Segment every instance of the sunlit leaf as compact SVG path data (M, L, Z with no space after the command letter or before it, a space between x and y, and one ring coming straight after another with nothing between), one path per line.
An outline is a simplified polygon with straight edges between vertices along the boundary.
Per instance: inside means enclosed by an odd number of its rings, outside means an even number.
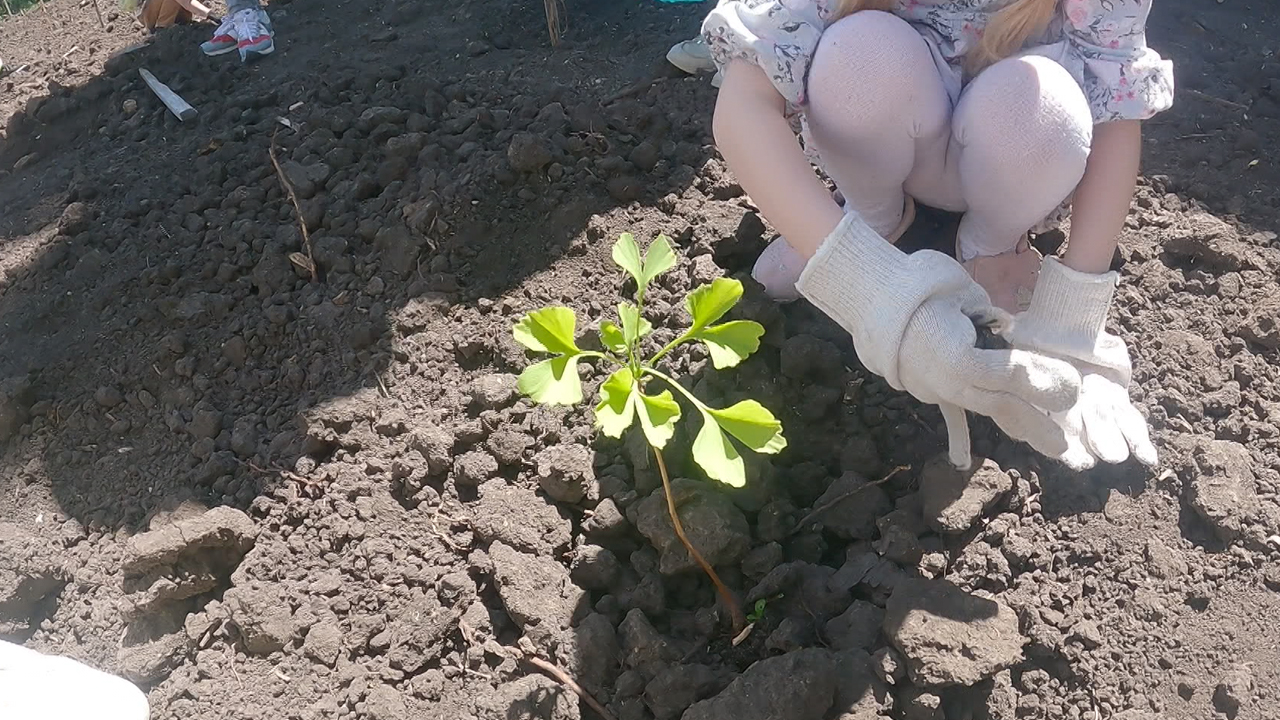
M696 332L717 321L735 305L743 294L742 284L738 280L726 278L717 278L712 283L700 286L687 297L687 307L693 319L691 331Z
M782 425L769 410L755 400L745 400L723 409L713 409L709 408L705 411L715 417L721 428L756 453L776 454L786 447L787 443L782 433Z
M740 320L728 322L704 328L693 335L694 338L703 342L707 348L715 368L720 369L734 367L758 350L761 338L765 331L761 324L751 321Z
M676 265L677 259L669 240L665 235L659 235L648 248L645 255L643 265L643 277L645 286Z
M660 449L664 447L674 434L676 425L681 415L681 410L670 391L666 390L654 396L645 395L637 391L641 402L638 407L641 425L647 440L654 447Z
M643 285L643 263L639 248L633 236L629 233L622 233L612 249L612 260L635 280L638 287Z
M618 354L625 355L627 352L627 345L623 331L615 323L608 321L604 321L600 323L599 334L603 345L611 351Z
M649 334L652 330L652 324L640 315L639 309L635 305L628 303L619 303L618 311L622 326L622 332L625 342L633 348L639 339Z
M581 402L582 396L581 382L577 372L579 354L559 356L537 363L526 368L521 374L518 380L518 390L532 399L535 403L555 405L571 405Z
M655 278L675 266L677 258L667 236L658 236L642 256L639 247L631 234L625 232L614 245L612 255L614 262L635 280L637 287L636 299L642 301L648 286Z
M530 313L522 317L513 327L513 335L516 341L530 350L565 355L575 355L581 352L575 343L576 329L576 315L572 309L558 306L544 308Z
M707 474L710 478L734 487L741 487L745 485L745 465L738 450L720 428L715 417L702 410L703 425L692 446L692 453L695 461Z
M610 375L600 387L601 402L595 407L595 416L596 426L608 437L619 438L634 423L638 390L630 368L621 368Z

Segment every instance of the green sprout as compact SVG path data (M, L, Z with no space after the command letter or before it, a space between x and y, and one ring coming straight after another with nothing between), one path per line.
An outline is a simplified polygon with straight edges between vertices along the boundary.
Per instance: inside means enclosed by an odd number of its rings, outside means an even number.
M672 390L695 409L703 422L692 445L692 458L710 478L736 488L746 485L746 467L737 444L757 453L776 454L787 446L779 420L758 401L747 399L722 409L706 405L670 375L659 369L659 362L678 347L692 342L704 345L716 370L734 367L757 351L765 329L757 322L742 320L719 322L742 297L743 287L738 280L719 278L692 291L684 302L691 321L689 327L646 359L643 351L654 326L644 317L646 292L653 281L676 265L678 259L667 237L658 236L643 255L632 235L623 233L611 251L614 262L636 281L634 302L623 301L617 307L618 322L601 321L598 331L604 352L585 350L577 346L577 316L570 307L546 307L523 316L513 327L514 338L527 349L553 356L526 368L519 377L518 389L538 404L575 405L584 399L577 365L583 360L599 360L616 368L599 387L599 400L595 407L595 427L608 437L619 438L637 423L655 454L667 496L669 512L679 538L714 583L732 613L736 630L742 627L742 613L726 588L685 536L672 499L669 479L661 452L673 436L684 413ZM652 382L664 387L659 391L649 388Z

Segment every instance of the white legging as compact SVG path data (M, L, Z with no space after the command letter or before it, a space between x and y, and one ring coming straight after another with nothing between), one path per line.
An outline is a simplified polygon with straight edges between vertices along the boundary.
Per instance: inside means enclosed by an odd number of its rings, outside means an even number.
M906 194L931 207L963 213L958 240L962 259L1006 252L1071 194L1083 176L1092 138L1092 117L1080 86L1060 64L1046 57L1022 55L998 62L981 72L964 89L953 107L926 40L907 22L887 12L863 11L834 22L822 35L808 74L806 118L825 169L846 199L877 230L886 234L899 223Z

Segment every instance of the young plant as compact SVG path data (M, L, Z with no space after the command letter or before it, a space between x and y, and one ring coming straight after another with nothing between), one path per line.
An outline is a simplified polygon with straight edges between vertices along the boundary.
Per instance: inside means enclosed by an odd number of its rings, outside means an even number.
M700 415L701 425L692 446L693 459L710 478L737 488L746 483L745 465L737 444L755 452L774 454L786 447L780 422L756 400L744 400L726 408L709 407L668 374L659 369L659 362L676 348L688 343L703 343L716 370L736 366L757 350L764 330L760 324L744 320L718 322L740 299L744 290L738 280L720 278L699 287L687 296L685 305L691 320L690 326L647 358L643 353L653 325L644 317L646 290L655 279L675 266L677 258L666 236L659 236L643 255L631 234L622 234L612 250L613 261L636 282L634 302L623 301L617 306L618 322L603 321L598 329L604 352L584 350L577 346L576 314L568 307L547 307L525 315L513 326L514 339L529 350L554 356L525 368L519 379L518 389L538 404L573 405L582 401L583 393L577 367L581 360L603 361L616 368L600 386L594 424L604 435L618 439L637 422L656 459L675 533L698 564L707 573L730 612L737 633L745 624L741 608L712 568L688 540L676 510L662 452L684 414L672 391L682 397ZM657 392L650 387L651 382L664 387Z

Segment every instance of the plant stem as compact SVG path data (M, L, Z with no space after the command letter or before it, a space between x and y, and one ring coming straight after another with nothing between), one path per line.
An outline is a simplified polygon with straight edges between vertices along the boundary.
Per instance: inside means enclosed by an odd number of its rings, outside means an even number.
M641 368L645 374L652 375L664 381L675 389L681 394L700 411L704 410L707 406L689 391L669 376L649 366L645 366Z
M661 451L657 448L653 448L666 496L669 513L677 536L695 561L709 577L730 614L734 635L740 633L745 626L745 619L740 606L733 595L714 570L691 543L685 533L676 508L672 487Z
M649 366L656 366L657 362L663 357L681 344L689 340L692 336L692 332L685 332L670 342L666 345L648 361Z

